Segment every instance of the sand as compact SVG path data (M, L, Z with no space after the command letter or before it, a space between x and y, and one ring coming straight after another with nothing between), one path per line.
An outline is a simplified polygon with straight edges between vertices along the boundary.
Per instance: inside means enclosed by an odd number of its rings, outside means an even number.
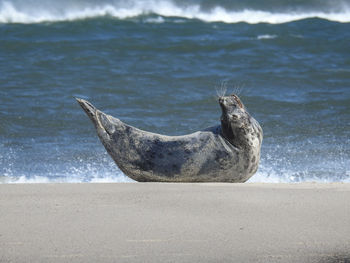
M0 184L0 262L162 262L350 262L350 184L318 184L314 183L302 184L175 184L153 183L122 183L114 184Z

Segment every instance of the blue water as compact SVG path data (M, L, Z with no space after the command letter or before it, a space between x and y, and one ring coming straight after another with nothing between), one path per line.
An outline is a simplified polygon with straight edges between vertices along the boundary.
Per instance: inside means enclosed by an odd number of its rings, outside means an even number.
M307 181L330 182L350 182L350 1L287 1L172 1L168 0L122 1L105 0L101 1L38 1L0 0L0 182L118 182L131 181L120 172L99 141L92 124L73 97L87 98L100 109L128 123L144 130L171 135L185 134L219 123L220 108L217 102L217 91L238 92L251 114L259 121L264 131L261 163L257 174L251 178L250 182L302 182Z

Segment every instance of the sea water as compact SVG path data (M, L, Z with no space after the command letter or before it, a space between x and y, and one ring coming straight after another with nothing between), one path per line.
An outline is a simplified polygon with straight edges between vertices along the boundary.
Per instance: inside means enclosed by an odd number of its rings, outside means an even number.
M75 101L74 96L88 99L100 109L129 124L148 131L171 135L187 134L219 123L221 111L217 101L217 94L224 91L238 93L251 115L259 121L264 131L260 167L249 182L350 182L350 1L332 0L282 1L168 0L121 1L117 0L75 0L47 1L0 0L0 182L120 182L131 181L118 169L101 144L90 120Z

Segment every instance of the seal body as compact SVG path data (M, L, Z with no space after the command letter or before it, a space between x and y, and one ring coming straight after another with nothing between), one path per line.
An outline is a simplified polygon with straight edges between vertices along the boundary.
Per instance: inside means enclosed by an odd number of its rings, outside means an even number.
M141 130L126 124L119 120L98 110L86 100L76 99L95 125L99 138L110 155L124 174L137 181L144 182L245 182L256 172L260 158L260 150L262 139L262 130L257 121L250 116L236 95L232 95L218 98L223 112L220 125L190 134L182 136L167 136Z

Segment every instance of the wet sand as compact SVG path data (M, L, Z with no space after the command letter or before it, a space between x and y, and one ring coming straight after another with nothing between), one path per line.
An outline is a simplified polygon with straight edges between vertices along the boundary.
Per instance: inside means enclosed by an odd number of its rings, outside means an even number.
M318 184L314 183L302 184L175 184L153 183L122 183L112 184L0 184L0 262L162 262L350 262L350 184Z

